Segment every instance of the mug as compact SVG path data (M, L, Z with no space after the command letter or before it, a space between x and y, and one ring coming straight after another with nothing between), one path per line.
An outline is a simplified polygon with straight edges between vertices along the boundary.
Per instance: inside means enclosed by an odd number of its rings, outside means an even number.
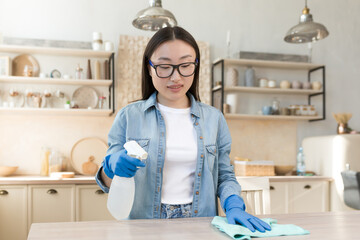
M295 89L301 89L302 87L302 83L300 81L296 80L292 82L292 88Z
M272 107L270 106L264 106L263 105L262 110L263 115L271 115L272 113Z
M268 87L268 79L264 78L260 78L262 79L259 79L259 87L264 88Z
M268 87L271 88L275 88L276 86L276 81L274 80L268 80Z
M321 90L322 86L322 83L318 81L315 81L311 83L312 89L315 90Z
M285 80L284 80L280 82L280 88L283 89L289 89L290 87L291 86L289 81Z

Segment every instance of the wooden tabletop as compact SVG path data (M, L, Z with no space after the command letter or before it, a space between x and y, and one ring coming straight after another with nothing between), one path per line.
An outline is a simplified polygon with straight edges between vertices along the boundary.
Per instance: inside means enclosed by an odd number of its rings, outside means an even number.
M38 223L32 224L27 240L83 240L100 240L98 239L107 240L117 239L126 240L163 240L167 239L196 240L202 239L211 240L224 240L232 239L211 225L212 218L189 218L185 219L176 219L166 220L158 219L136 220L110 221L78 222L54 223ZM309 231L311 235L274 237L270 238L271 240L302 239L325 239L329 240L334 239L360 239L360 236L358 232L360 224L360 211L352 211L350 212L334 212L297 214L265 215L260 217L269 217L277 219L279 224L295 224Z

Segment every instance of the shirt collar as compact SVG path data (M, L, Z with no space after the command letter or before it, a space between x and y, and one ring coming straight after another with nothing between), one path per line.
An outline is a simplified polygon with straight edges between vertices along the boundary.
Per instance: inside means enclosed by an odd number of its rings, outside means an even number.
M199 104L200 103L196 101L194 97L191 93L187 93L187 94L189 97L191 102L190 113L197 117L200 117ZM143 110L145 111L152 107L158 108L157 107L157 102L156 98L157 94L157 91L155 91L145 102L144 108Z

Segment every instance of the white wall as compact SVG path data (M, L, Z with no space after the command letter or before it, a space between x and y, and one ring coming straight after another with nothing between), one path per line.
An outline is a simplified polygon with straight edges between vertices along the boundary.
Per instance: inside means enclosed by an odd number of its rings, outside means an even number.
M226 30L231 30L231 49L233 53L240 51L252 51L280 53L307 54L307 45L286 44L283 40L284 35L288 29L297 23L305 2L298 0L274 0L270 1L260 0L163 0L163 7L173 12L177 19L179 24L193 34L196 39L209 42L211 46L211 58L214 59L225 55ZM138 11L148 6L148 1L98 0L0 0L0 32L9 37L68 40L91 41L92 31L102 31L104 40L110 40L116 43L120 34L152 36L153 32L147 32L136 29L130 24L133 18ZM325 135L336 133L336 121L331 117L332 112L352 112L354 117L350 121L350 126L360 131L360 110L356 105L360 100L360 82L358 78L360 74L360 32L358 28L360 24L360 1L356 0L309 0L308 4L315 21L324 24L328 29L330 33L329 37L315 44L313 51L313 63L326 64L326 105L327 119L323 121L299 124L298 135L298 143L306 136Z

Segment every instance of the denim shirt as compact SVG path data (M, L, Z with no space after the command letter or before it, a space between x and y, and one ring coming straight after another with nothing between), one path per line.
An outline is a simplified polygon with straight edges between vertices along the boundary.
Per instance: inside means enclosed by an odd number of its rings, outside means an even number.
M135 140L148 152L148 156L145 167L139 169L134 177L135 183L135 196L133 206L129 218L131 219L160 218L161 204L161 196L165 155L166 131L164 119L158 109L156 100L157 92L154 92L147 100L143 100L132 103L121 109L118 113L108 135L108 141L109 147L106 157L123 149L124 143L130 140ZM217 212L217 195L220 199L221 205L224 209L224 203L227 197L240 194L241 189L234 175L233 168L230 164L229 154L231 149L231 136L225 119L222 113L213 107L197 101L190 93L189 96L191 103L190 113L197 135L197 145L198 151L193 192L193 198L191 214L192 217L208 217L215 216ZM110 191L101 180L100 173L103 168L100 168L95 179L104 192Z

